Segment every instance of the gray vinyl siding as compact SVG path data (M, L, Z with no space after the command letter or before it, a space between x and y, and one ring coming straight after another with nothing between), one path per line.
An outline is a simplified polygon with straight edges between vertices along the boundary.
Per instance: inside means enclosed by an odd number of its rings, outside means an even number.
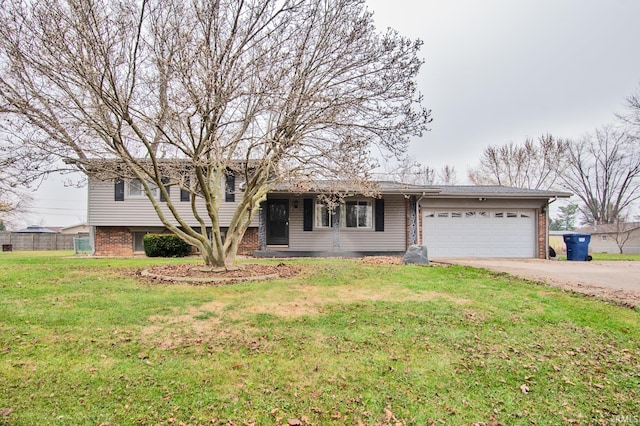
M125 201L114 201L114 180L103 181L90 177L88 184L88 225L93 226L113 226L146 227L163 226L150 201L145 197L131 198L125 189ZM191 226L198 225L191 210L191 202L180 201L180 191L178 187L170 187L170 198L182 218ZM242 197L242 193L236 190L235 202L221 202L220 211L220 227L228 226L235 210ZM162 210L174 225L178 224L164 202L161 202ZM201 216L206 220L207 214L203 202L199 201L197 205ZM258 222L255 217L250 226L257 226ZM241 182L238 178L235 183L237 189Z
M591 235L589 247L593 253L619 253L619 248L616 242L616 234L612 233L595 233ZM623 249L623 254L640 254L640 228L631 231L629 239L624 242ZM620 241L623 241L626 235L619 238ZM603 240L603 235L606 238Z
M289 248L278 247L278 251L311 251L328 252L336 250L343 251L406 251L406 223L405 200L402 195L387 195L383 197L385 202L384 231L375 231L375 226L365 229L339 228L339 248L334 248L334 230L330 228L315 228L315 196L274 196L269 198L289 199ZM304 231L303 224L303 198L314 198L314 225L312 231ZM375 221L375 212L373 210L371 219ZM298 207L295 208L294 200L298 200ZM374 200L370 198L374 210L375 206ZM360 196L353 199L365 199Z

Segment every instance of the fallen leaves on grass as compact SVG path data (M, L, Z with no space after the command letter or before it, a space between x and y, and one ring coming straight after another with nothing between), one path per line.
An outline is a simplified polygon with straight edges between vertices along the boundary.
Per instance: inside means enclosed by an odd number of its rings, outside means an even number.
M402 258L398 256L366 256L362 258L362 262L366 264L373 265L398 265L402 263Z
M190 264L174 265L159 265L147 269L146 272L149 276L145 278L151 282L170 282L172 277L177 279L174 281L184 281L185 278L192 279L211 279L212 282L195 281L190 284L205 285L218 285L222 283L227 284L242 281L247 281L254 277L275 276L281 278L289 278L298 275L303 269L299 266L286 264L282 262L276 265L260 264L243 264L241 268L235 268L227 270L210 270L199 265ZM136 276L142 273L137 271ZM219 280L222 282L217 282L212 280Z

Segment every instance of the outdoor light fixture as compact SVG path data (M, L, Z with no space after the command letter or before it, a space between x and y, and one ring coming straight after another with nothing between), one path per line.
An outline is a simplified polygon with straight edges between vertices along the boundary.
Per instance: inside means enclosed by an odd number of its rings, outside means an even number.
M293 205L296 210L298 207L298 200L294 200L294 201Z

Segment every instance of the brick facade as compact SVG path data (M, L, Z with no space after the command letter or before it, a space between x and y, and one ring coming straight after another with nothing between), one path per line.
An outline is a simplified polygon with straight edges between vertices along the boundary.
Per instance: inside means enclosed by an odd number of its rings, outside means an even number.
M118 257L134 255L133 246L133 233L126 227L95 227L95 256L101 256ZM258 228L248 228L238 248L238 254L241 255L251 256L254 251L258 249Z
M254 251L259 248L259 233L257 227L251 227L246 230L242 240L239 245L237 254L239 255L252 256Z
M133 234L127 227L95 227L95 256L111 256L115 257L122 256L129 256L133 255Z

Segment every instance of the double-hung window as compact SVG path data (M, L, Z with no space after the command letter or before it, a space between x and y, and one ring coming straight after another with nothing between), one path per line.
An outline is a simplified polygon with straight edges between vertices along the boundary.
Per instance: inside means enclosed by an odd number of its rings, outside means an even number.
M134 198L140 198L145 196L144 188L141 181L138 179L130 179L128 187L128 196ZM147 185L149 186L154 197L158 198L160 194L159 188L153 183L147 181Z

